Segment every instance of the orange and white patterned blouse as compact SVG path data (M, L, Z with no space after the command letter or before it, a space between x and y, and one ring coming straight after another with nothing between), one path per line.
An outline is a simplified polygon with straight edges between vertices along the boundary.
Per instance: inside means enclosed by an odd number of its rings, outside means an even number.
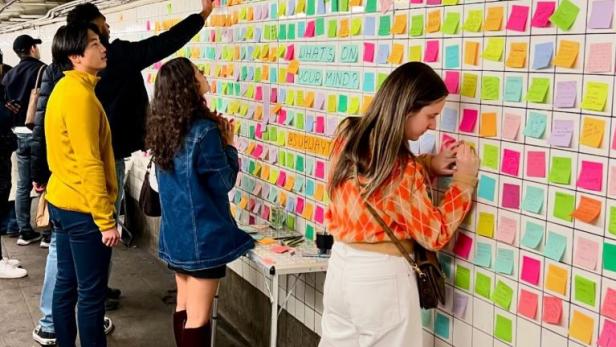
M413 239L426 249L439 250L447 244L471 208L473 191L476 184L476 177L462 177L454 175L451 185L444 194L439 206L434 206L428 193L427 178L424 174L423 166L429 166L430 157L421 156L409 161L402 173L398 170L378 189L368 199L384 221L394 232L399 239ZM386 233L378 224L367 209L355 180L347 180L333 191L325 218L327 230L338 241L349 243L374 243L388 240Z

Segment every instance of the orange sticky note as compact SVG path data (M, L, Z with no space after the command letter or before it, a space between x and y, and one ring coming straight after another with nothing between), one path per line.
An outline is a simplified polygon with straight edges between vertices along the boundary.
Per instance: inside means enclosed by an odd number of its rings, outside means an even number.
M264 165L262 168L261 173L261 179L266 180L268 180L269 179L270 169L268 165Z
M286 205L287 195L283 190L280 190L278 196L278 203L283 206Z
M395 34L404 34L406 31L407 19L407 15L403 14L399 15L396 15L394 19L394 24L392 29L392 33Z
M441 20L441 11L439 10L433 10L429 12L428 13L428 18L426 32L431 33L437 32L440 30Z
M568 274L567 270L559 266L553 264L549 264L547 273L546 284L545 283L546 288L562 295L565 295L567 286Z
M492 7L488 7L487 14L485 22L485 31L500 31L502 26L503 15L504 11L503 6L496 6Z
M263 106L261 105L257 105L257 107L255 109L255 119L257 120L261 120L263 116Z
M574 309L573 316L570 322L569 331L569 335L574 338L586 344L591 344L593 335L594 323L593 318L584 314L579 311Z
M507 59L506 66L514 68L524 68L526 64L527 51L528 47L527 43L519 42L521 43L512 43L510 53Z
M594 222L598 217L601 211L601 201L582 195L578 206L576 210L571 214L574 218L590 224L594 223Z
M313 216L314 205L311 203L306 203L302 214L303 217L310 220Z
M323 201L325 189L325 186L321 183L317 183L314 195L315 199L319 201Z
M470 65L477 65L477 58L479 50L479 42L467 41L465 44L464 63Z
M350 0L350 6L361 6L362 2L362 0Z
M599 148L602 142L605 128L605 120L600 119L591 117L585 117L583 121L582 131L580 141L583 145L595 148Z
M344 18L340 20L338 31L338 37L344 38L349 36L350 32L349 18Z
M307 93L304 100L304 107L311 108L313 105L315 94L315 93L311 91Z
M495 137L497 134L497 120L496 113L492 112L485 112L487 113L482 113L481 117L480 126L480 137Z
M290 62L288 66L288 72L294 74L294 75L297 74L300 65L299 60L295 59Z
M368 95L364 95L362 99L362 102L361 113L365 113L368 109L373 98L373 96Z
M295 181L295 176L293 175L288 175L285 182L284 189L288 190L289 192L293 188Z
M399 64L402 62L404 51L404 45L402 44L393 44L392 46L392 50L388 59L388 62L394 64Z
M565 40L561 40L558 47L556 56L554 61L554 65L559 67L568 68L572 68L575 64L579 51L579 42L575 41Z

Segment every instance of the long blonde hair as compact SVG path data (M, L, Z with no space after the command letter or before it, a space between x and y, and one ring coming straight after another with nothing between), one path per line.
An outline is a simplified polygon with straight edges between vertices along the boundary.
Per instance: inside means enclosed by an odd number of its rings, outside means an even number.
M342 146L328 183L328 191L331 197L336 187L357 175L362 177L365 183L361 194L366 198L373 194L391 175L395 169L405 167L412 156L405 135L405 125L407 118L423 108L449 95L443 80L428 65L418 62L410 62L397 67L385 80L363 117L348 117L339 125L336 142Z

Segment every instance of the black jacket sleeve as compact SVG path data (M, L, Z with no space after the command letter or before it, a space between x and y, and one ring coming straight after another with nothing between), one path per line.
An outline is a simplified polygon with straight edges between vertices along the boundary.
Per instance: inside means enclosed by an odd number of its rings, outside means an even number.
M189 16L179 23L172 27L167 31L159 35L151 37L141 41L133 42L119 40L115 40L112 44L113 49L110 58L116 61L121 61L120 64L128 65L136 68L142 70L151 65L174 53L191 40L201 29L205 23L203 17L199 14L194 14Z
M41 184L46 184L50 178L50 173L47 161L44 122L47 104L51 93L56 83L64 74L56 64L50 64L45 70L43 74L42 79L39 96L37 103L32 139L31 150L31 176L34 182Z

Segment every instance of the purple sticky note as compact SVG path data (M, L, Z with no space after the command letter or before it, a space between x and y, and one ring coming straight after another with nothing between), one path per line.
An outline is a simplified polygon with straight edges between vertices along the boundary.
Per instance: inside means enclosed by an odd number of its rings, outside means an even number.
M318 93L316 96L316 98L314 103L314 107L315 109L322 110L324 105L325 99L325 95L322 93Z
M550 145L562 147L570 147L573 133L574 123L572 120L566 120L559 119L555 120L554 119L550 140L549 139Z
M438 60L439 48L440 45L438 40L430 40L426 42L426 47L424 57L424 61L427 62L435 62Z
M560 81L556 83L556 87L555 106L559 108L571 108L575 107L576 98L577 94L577 81Z
M538 1L536 7L535 12L532 18L531 25L533 27L545 27L549 26L549 17L554 13L556 3L553 1Z
M529 6L512 5L511 12L507 24L507 29L520 32L524 32L526 29L526 24L528 16L529 10Z
M577 181L577 186L581 188L599 192L602 190L603 164L599 162L592 162L583 160L581 166L580 174Z
M502 201L501 204L503 208L519 209L520 199L520 186L516 184L503 183Z
M465 314L466 309L468 301L468 296L460 293L456 291L454 294L453 314L457 317L463 317Z
M588 23L588 28L593 29L610 29L612 25L612 20L614 5L614 0L599 0L592 3L592 8L590 17Z
M541 266L541 261L531 258L527 256L523 256L523 261L521 275L522 280L533 285L538 285L539 281Z
M469 133L475 132L474 131L478 115L478 111L473 109L464 109L463 112L463 116L458 130Z
M378 47L376 62L378 64L387 64L387 60L389 56L390 48L391 47L387 44L380 44Z
M504 149L502 162L501 169L502 172L513 176L518 176L519 171L520 159L520 152L508 149Z

